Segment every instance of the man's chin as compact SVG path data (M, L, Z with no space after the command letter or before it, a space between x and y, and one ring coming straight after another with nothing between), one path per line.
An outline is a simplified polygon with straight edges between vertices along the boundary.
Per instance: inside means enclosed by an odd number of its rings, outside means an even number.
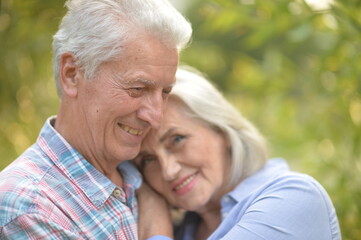
M139 154L140 150L140 143L138 146L128 147L126 151L123 151L119 156L121 160L122 158L122 161L131 160L133 159Z

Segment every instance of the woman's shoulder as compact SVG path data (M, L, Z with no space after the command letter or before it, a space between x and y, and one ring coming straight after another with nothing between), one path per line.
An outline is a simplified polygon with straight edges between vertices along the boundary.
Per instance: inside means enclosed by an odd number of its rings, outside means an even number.
M265 167L263 170L246 180L244 185L240 184L240 188L250 188L252 185L251 197L255 203L256 202L261 199L275 198L284 203L283 208L290 207L314 208L315 213L324 209L326 213L334 210L332 202L326 190L316 179L309 175L302 173L289 170L287 163L282 159L272 159Z
M237 198L237 204L232 208L232 212L238 216L238 222L244 224L247 219L259 226L273 226L279 229L284 229L289 233L295 236L308 236L313 234L315 236L325 236L325 232L336 237L325 239L339 239L339 226L335 209L328 194L322 185L314 178L306 174L290 171L286 163L278 160L272 162L262 170L247 179L237 187L233 193L233 199ZM305 231L309 231L306 235Z
M287 164L287 169L279 170L281 168L273 168L272 170L278 169L274 175L269 175L269 177L266 176L262 185L260 186L262 194L273 194L278 193L282 196L286 198L293 198L306 201L308 200L313 202L313 204L318 201L327 205L333 205L328 194L324 187L313 177L307 174L293 171L290 170Z
M297 193L299 192L303 194L308 193L312 195L323 196L329 196L323 187L316 179L309 175L303 173L292 171L289 168L287 163L284 159L278 158L270 159L266 165L259 171L247 178L238 185L234 190L235 192L242 191L246 191L250 193L253 191L259 192L259 194L266 193L274 191L291 192Z
M266 165L260 170L247 178L232 190L228 195L239 201L245 198L254 198L258 195L270 194L274 192L284 193L287 197L290 193L296 195L301 194L305 197L316 196L328 196L328 194L320 183L312 177L306 174L295 172L290 170L286 161L278 158L276 159L270 159ZM309 195L303 195L308 193Z

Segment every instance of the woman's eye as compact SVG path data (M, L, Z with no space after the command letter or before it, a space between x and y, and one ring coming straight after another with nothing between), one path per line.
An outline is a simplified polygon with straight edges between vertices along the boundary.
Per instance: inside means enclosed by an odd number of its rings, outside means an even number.
M181 142L184 138L185 140L185 136L181 135L176 135L175 137L174 135L172 142L175 144Z
M149 156L145 157L143 157L140 162L140 166L142 170L143 169L153 161L155 161L155 157Z

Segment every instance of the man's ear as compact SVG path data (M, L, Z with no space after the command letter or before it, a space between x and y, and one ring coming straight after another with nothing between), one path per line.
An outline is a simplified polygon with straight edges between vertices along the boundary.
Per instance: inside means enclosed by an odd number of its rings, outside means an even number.
M63 90L64 95L66 95L70 97L76 97L78 93L79 82L80 78L82 75L79 66L77 66L76 62L76 58L73 53L69 53L68 52L61 55L60 63L60 67L59 78L61 86Z

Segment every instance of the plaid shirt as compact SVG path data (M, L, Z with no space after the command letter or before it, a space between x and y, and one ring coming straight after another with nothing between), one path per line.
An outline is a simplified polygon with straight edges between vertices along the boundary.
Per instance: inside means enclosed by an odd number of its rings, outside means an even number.
M130 183L124 175L124 191L99 172L60 136L50 124L56 119L50 117L42 129L36 143L27 150L16 160L0 173L0 239L104 239L117 239L132 240L138 239L137 232L137 212L136 199L134 193L135 186Z

